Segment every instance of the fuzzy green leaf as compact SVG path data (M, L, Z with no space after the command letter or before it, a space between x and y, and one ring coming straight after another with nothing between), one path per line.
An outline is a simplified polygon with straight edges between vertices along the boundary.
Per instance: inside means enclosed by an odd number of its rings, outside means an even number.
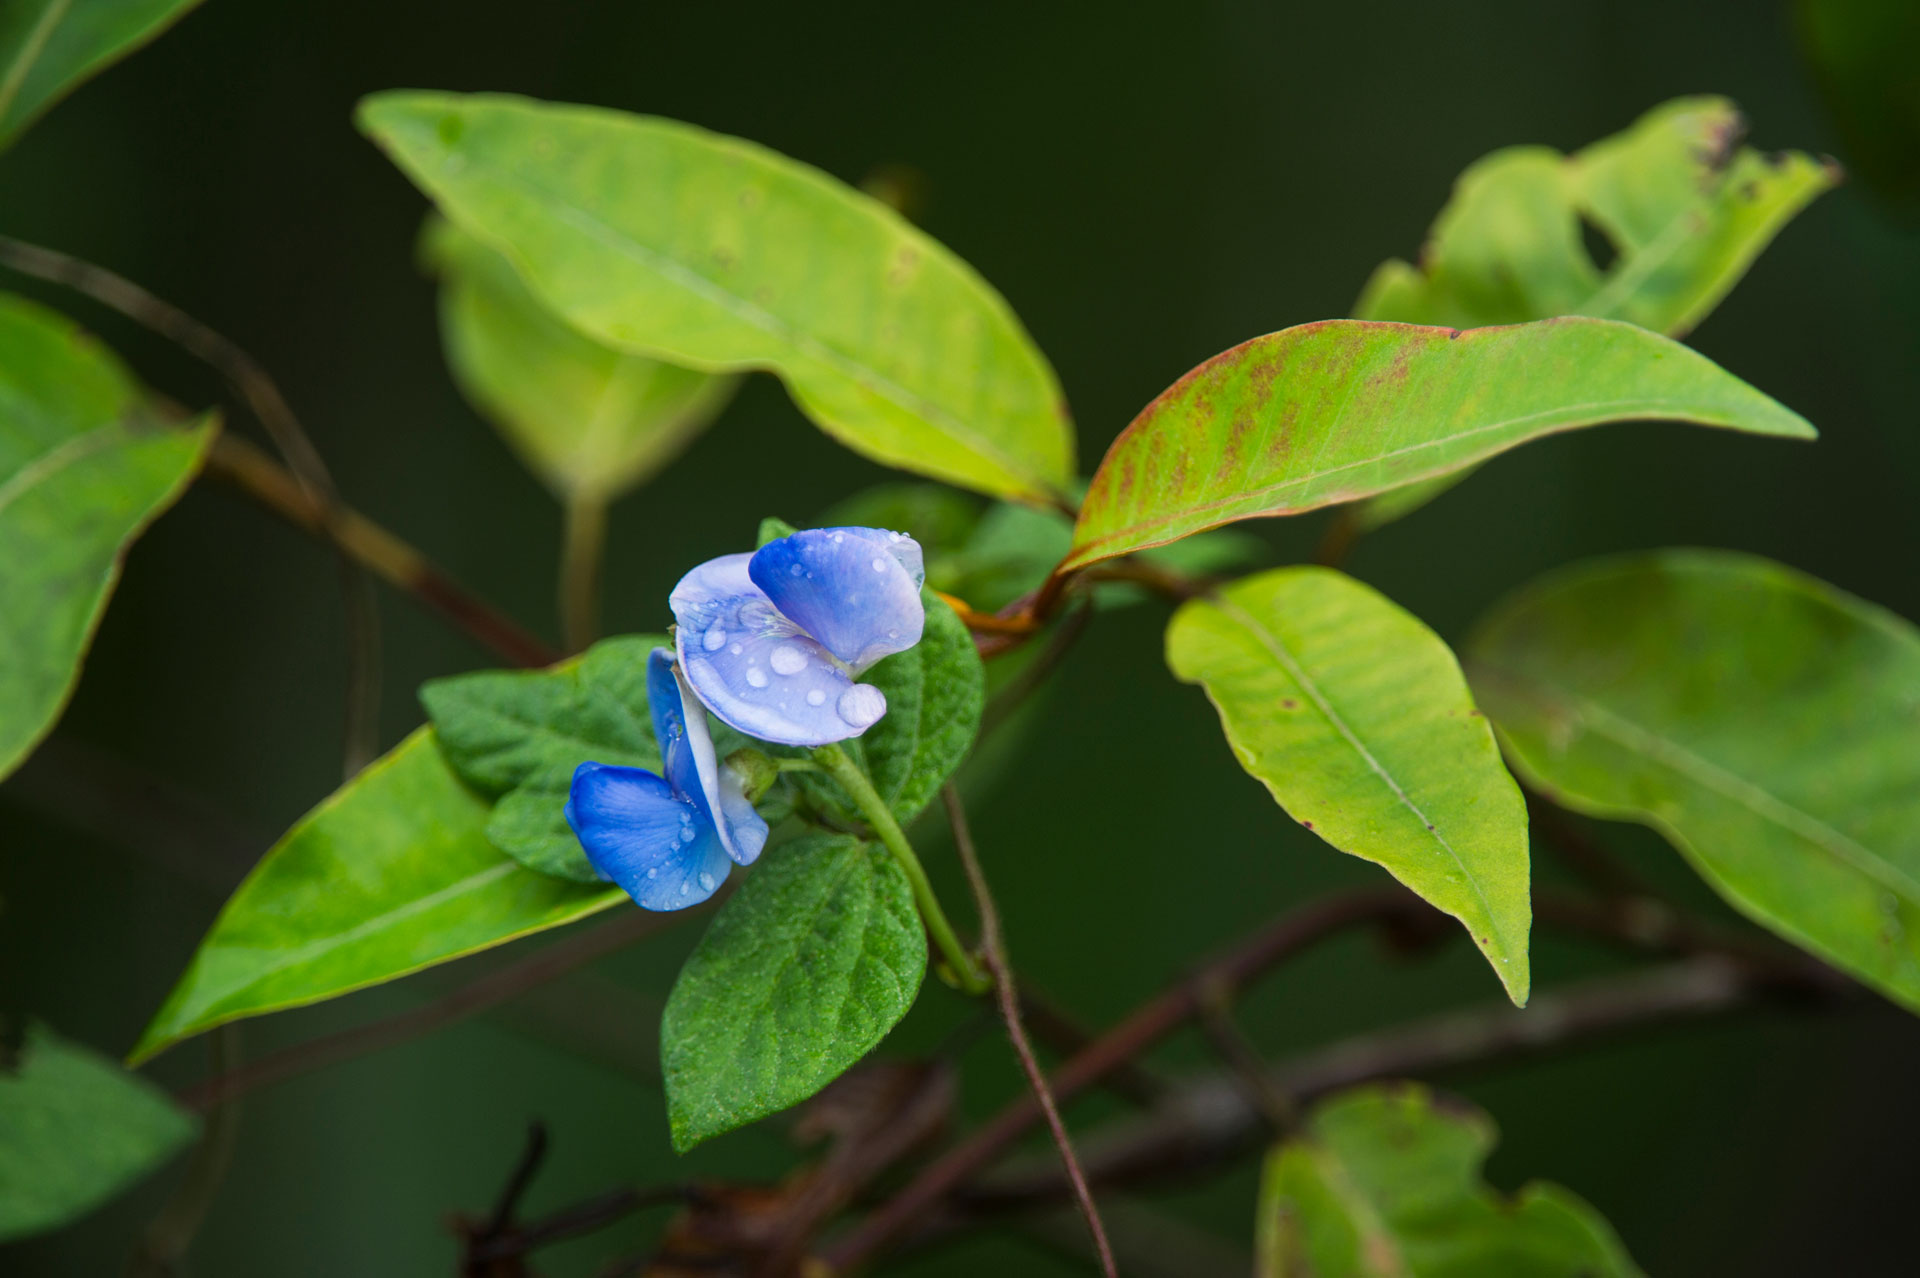
M1457 330L1355 321L1322 321L1254 339L1199 365L1149 405L1113 444L1091 483L1064 569L1166 543L1237 519L1297 513L1366 496L1464 467L1546 434L1634 418L1672 420L1791 438L1813 438L1809 423L1683 345L1621 322L1570 317L1499 328Z
M912 1005L925 971L927 946L906 874L884 850L851 837L819 835L770 850L720 911L680 974L661 1023L663 1063L673 1143L679 1151L802 1101L833 1080L878 1044Z
M174 502L197 473L216 430L210 417L182 430L162 422L122 364L64 318L24 299L0 294L0 653L0 777L12 771L53 726L78 680L81 663L118 578L127 548L147 525Z
M157 1087L109 1059L34 1024L28 1030L16 1072L0 1071L0 1242L61 1226L87 1213L159 1167L193 1138L199 1124Z
M1417 894L1464 924L1517 1005L1528 997L1529 861L1525 803L1503 766L1491 730L1475 709L1459 667L1441 638L1377 592L1329 568L1295 567L1258 574L1180 607L1167 631L1167 662L1177 678L1204 686L1238 759L1292 817L1338 849L1380 864Z
M183 976L134 1050L137 1062L190 1035L236 1019L321 1001L583 917L628 898L617 889L573 883L528 870L502 855L485 836L488 804L456 777L428 729L420 729L314 809L270 850L223 908Z
M607 345L711 372L769 369L781 376L804 412L843 444L875 460L999 496L1055 501L1073 477L1073 439L1055 376L1004 300L961 260L883 205L814 169L753 144L669 120L495 95L389 92L365 100L359 123L460 227L509 256L534 294L572 326Z
M1260 1191L1260 1278L1641 1278L1641 1273L1608 1223L1589 1204L1557 1185L1534 1181L1509 1198L1483 1183L1480 1168L1497 1141L1494 1126L1484 1112L1413 1083L1355 1089L1325 1100L1313 1109L1300 1132L1268 1155Z
M199 2L195 0L11 0L0 8L0 150L10 144L36 117L82 82L148 43Z
M1764 926L1920 1012L1920 629L1872 605L1770 561L1728 552L1674 550L1576 565L1528 586L1494 610L1467 648L1474 685L1518 771L1557 801L1590 815L1643 822L1660 831L1731 904Z

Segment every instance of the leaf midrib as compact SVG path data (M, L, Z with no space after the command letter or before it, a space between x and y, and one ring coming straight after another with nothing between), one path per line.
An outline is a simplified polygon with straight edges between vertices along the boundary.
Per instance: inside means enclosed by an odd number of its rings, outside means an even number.
M68 468L104 450L119 436L121 429L118 423L109 422L66 440L26 464L0 485L0 514L27 492Z
M0 80L0 132L4 132L4 124L33 65L44 51L47 42L71 6L71 0L52 0L23 43L17 57Z

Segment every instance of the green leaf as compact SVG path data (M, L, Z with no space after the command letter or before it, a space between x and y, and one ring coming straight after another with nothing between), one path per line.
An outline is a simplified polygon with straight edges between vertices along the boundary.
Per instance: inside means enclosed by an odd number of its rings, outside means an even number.
M111 1060L36 1024L29 1027L16 1072L0 1071L0 1242L61 1226L89 1212L162 1165L193 1139L199 1124L160 1089Z
M640 485L676 458L728 403L738 379L714 376L611 348L571 328L533 297L506 257L437 217L425 233L425 253L442 277L441 326L447 360L462 391L556 495L608 501Z
M662 1022L663 1063L673 1144L679 1151L795 1104L818 1091L876 1046L912 1005L925 971L927 947L907 876L884 850L848 836L817 835L769 851L719 913L684 967L669 998Z
M815 521L818 526L852 526L877 527L905 533L920 543L930 566L935 560L963 544L981 518L982 504L978 498L938 484L911 482L895 482L872 486L835 504Z
M762 519L758 527L756 537L756 550L764 547L772 542L794 535L799 529L786 521L774 516L767 516Z
M997 495L1044 502L1057 500L1073 476L1073 440L1055 376L1006 303L965 263L883 205L812 168L750 143L664 119L494 95L389 92L365 100L359 124L457 225L509 256L536 296L576 328L607 345L712 372L766 369L781 375L804 413L846 446L877 461Z
M0 8L0 149L10 144L38 116L77 85L148 43L197 4L199 0L13 0Z
M1356 1088L1317 1104L1299 1134L1275 1149L1267 1158L1260 1191L1260 1278L1641 1278L1641 1273L1608 1223L1587 1203L1558 1185L1534 1181L1509 1198L1481 1180L1481 1167L1497 1141L1493 1122L1478 1109L1413 1083Z
M1517 1005L1528 997L1529 867L1526 806L1446 644L1422 623L1373 590L1333 570L1309 566L1278 569L1250 577L1180 607L1167 631L1167 663L1178 678L1204 686L1238 760L1295 819L1338 849L1380 864L1421 897L1463 923Z
M672 646L666 636L625 636L600 642L581 657L545 671L485 671L429 681L419 693L449 763L470 786L498 800L486 825L487 836L497 847L531 869L588 883L601 882L565 819L564 810L574 770L586 760L658 771L662 764L652 729L646 687L646 662L652 648Z
M887 698L886 714L862 735L840 744L868 777L903 827L922 811L966 757L977 733L985 699L985 670L970 632L948 605L930 591L922 591L927 623L920 643L873 666L860 678L880 689ZM822 773L792 774L802 790L837 813L854 816L858 809L837 783ZM804 758L806 749L791 749L782 752Z
M183 430L162 422L122 365L66 319L20 298L0 294L0 652L0 777L12 772L56 722L79 677L79 669L133 538L175 501L197 472L216 429L210 416Z
M1580 564L1530 585L1496 608L1469 643L1472 678L1517 770L1558 802L1595 816L1643 822L1661 832L1726 899L1750 918L1920 1012L1920 634L1911 624L1821 582L1762 559L1726 552L1674 550Z
M1465 170L1423 249L1419 269L1395 259L1376 269L1355 309L1357 318L1456 327L1513 324L1570 314L1619 319L1680 338L1705 318L1788 221L1840 178L1836 166L1798 152L1762 153L1737 145L1745 124L1732 102L1714 96L1676 99L1649 112L1627 130L1567 156L1546 147L1524 146L1496 151ZM1462 471L1377 496L1356 511L1363 529L1377 527L1408 513L1466 476ZM1616 253L1608 267L1597 265L1582 242L1583 220L1605 235Z
M268 852L223 908L185 973L132 1053L135 1063L188 1036L236 1019L321 1001L583 917L627 899L617 888L584 885L532 872L500 854L483 833L489 806L454 775L429 730L422 728L314 809Z
M1201 364L1152 402L1114 442L1093 480L1063 570L1156 545L1238 519L1299 513L1457 470L1542 435L1624 419L1676 420L1791 438L1814 437L1805 420L1676 342L1617 321L1572 318L1466 331L1355 321L1321 321L1253 339Z

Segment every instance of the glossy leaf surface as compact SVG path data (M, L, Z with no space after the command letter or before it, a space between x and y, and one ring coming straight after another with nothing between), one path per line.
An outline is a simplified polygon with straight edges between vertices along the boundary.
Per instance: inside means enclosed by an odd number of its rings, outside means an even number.
M843 444L876 460L1000 496L1052 501L1073 478L1073 441L1055 376L1003 299L961 260L883 205L814 169L751 143L664 119L501 96L395 92L373 96L361 107L360 124L459 226L509 256L535 294L577 329L609 345L711 372L764 369L780 374L803 411Z
M1651 110L1629 129L1568 156L1538 145L1507 148L1485 157L1462 173L1422 252L1419 268L1395 259L1378 268L1355 307L1356 318L1460 327L1519 323L1569 314L1621 319L1678 338L1705 318L1788 221L1840 178L1834 165L1795 151L1767 154L1738 145L1745 124L1731 102L1718 97L1689 97ZM1376 496L1358 510L1362 527L1377 527L1423 504L1465 476L1460 472ZM1583 221L1605 237L1614 252L1604 269L1583 245Z
M485 836L488 804L459 780L441 753L430 730L422 728L303 818L272 848L226 903L188 968L134 1051L141 1060L181 1039L230 1020L317 1002L574 920L627 899L619 889L575 883L529 871L505 856Z
M0 150L6 147L41 113L83 81L152 40L197 4L199 0L11 0L0 8Z
M1682 345L1624 323L1578 318L1466 331L1353 321L1324 321L1253 339L1198 366L1151 403L1114 443L1091 483L1065 569L1161 544L1237 519L1299 513L1456 470L1542 435L1620 420L1664 419L1793 438L1811 438L1815 431L1803 419Z
M209 419L183 430L162 422L121 364L63 317L21 299L0 294L0 653L0 777L13 770L52 727L76 684L82 661L120 573L127 547L149 523L173 503L197 472L215 430Z
M485 671L428 681L419 693L449 764L470 786L498 800L485 828L495 845L531 869L588 883L600 882L563 814L575 768L587 761L659 771L662 763L652 729L646 689L647 656L654 647L671 646L666 636L625 636L600 642L581 657L545 671Z
M702 1141L786 1108L816 1093L877 1045L912 1005L926 968L926 942L906 875L883 849L848 836L817 836L791 842L767 853L719 913L678 977L662 1021L662 1054L674 1146L683 1152Z
M1592 815L1643 822L1662 832L1728 901L1753 919L1915 1010L1920 1010L1920 630L1872 605L1770 561L1727 552L1677 550L1580 564L1525 588L1493 611L1468 648L1474 683L1518 770L1561 803Z
M0 1242L58 1227L92 1210L164 1163L194 1137L198 1122L154 1084L127 1071L117 1062L63 1038L41 1025L30 1025L15 1072L0 1070Z
M1485 1114L1459 1100L1435 1095L1417 1084L1366 1087L1337 1095L1316 1106L1297 1135L1269 1154L1260 1190L1260 1278L1642 1278L1611 1226L1589 1205L1558 1185L1534 1181L1509 1198L1481 1180L1481 1167L1497 1141L1494 1126Z
M1442 640L1418 620L1366 586L1328 568L1296 567L1261 573L1180 607L1167 631L1167 661L1177 678L1204 686L1237 758L1291 816L1336 848L1381 865L1421 897L1463 923L1517 1005L1528 997L1529 862L1525 802L1502 765L1492 732L1473 704L1459 667Z
M714 376L612 348L579 332L549 311L527 288L504 256L446 222L436 220L425 237L427 254L441 276L441 332L448 363L464 394L556 495L609 499L641 484L676 458L728 403L738 380Z

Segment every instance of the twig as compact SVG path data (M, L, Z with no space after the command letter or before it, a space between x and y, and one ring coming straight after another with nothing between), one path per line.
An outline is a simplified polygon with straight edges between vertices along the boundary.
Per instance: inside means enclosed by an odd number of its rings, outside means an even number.
M1246 1098L1265 1119L1273 1135L1282 1136L1291 1129L1296 1118L1293 1098L1281 1090L1257 1051L1233 1018L1231 990L1206 990L1196 1018L1202 1032L1242 1086Z
M148 1227L127 1269L136 1278L158 1278L176 1273L180 1263L220 1190L232 1161L240 1117L238 1093L222 1091L210 1095L203 1132L172 1195ZM238 1025L230 1024L215 1029L208 1039L215 1075L229 1077L238 1065L240 1031Z
M485 1272L477 1267L487 1262L521 1255L570 1237L593 1232L645 1207L681 1203L689 1198L689 1188L679 1185L648 1187L621 1187L573 1205L537 1221L491 1238L475 1238L467 1250L465 1272Z
M1540 794L1528 789L1525 794L1531 830L1542 835L1567 866L1593 889L1607 896L1648 898L1652 896L1643 880L1573 822L1568 813Z
M1019 990L1023 1020L1038 1039L1055 1053L1066 1056L1080 1052L1093 1041L1095 1036L1054 1003L1022 984ZM1164 1098L1170 1086L1156 1072L1135 1061L1128 1061L1115 1068L1101 1083L1109 1092L1140 1107L1150 1108Z
M546 946L517 962L487 974L434 1001L370 1023L304 1042L258 1059L183 1091L178 1098L189 1107L205 1110L219 1097L232 1097L403 1042L454 1023L498 1005L538 985L555 979L687 918L693 911L658 914L626 909L614 920Z
M559 593L559 601L564 645L569 653L580 653L594 641L598 629L601 568L606 534L607 506L604 497L591 493L574 493L566 499Z
M1068 615L1027 667L1022 670L995 695L983 711L977 737L982 740L1002 724L1039 689L1058 667L1067 653L1086 630L1092 618L1093 608L1090 602Z
M312 503L294 476L253 445L230 435L217 437L207 459L207 473L228 482L302 530L330 541L338 550L391 585L411 595L510 663L528 668L548 665L559 659L559 653L446 576L419 551L350 507L341 505L328 512Z
M545 1159L549 1144L549 1135L545 1124L536 1120L530 1124L522 1152L504 1185L486 1225L485 1238L495 1237L509 1228L524 1196Z
M1055 1072L1052 1088L1063 1104L1188 1021L1197 1011L1204 988L1233 988L1329 936L1356 925L1416 917L1432 910L1406 890L1395 887L1333 896L1285 916L1230 953L1146 1003ZM934 1208L944 1196L997 1158L1041 1117L1034 1100L1022 1096L965 1140L926 1168L899 1193L828 1250L826 1258L836 1270L848 1270L881 1249Z
M0 265L81 292L178 345L217 372L248 407L281 454L307 500L319 511L331 512L338 507L338 493L327 467L282 392L261 363L237 343L124 277L70 255L0 235ZM379 650L377 620L360 568L343 556L340 576L349 635L344 770L350 777L376 753L379 686Z
M1353 505L1349 504L1335 510L1326 526L1314 556L1314 562L1324 567L1337 568L1342 566L1363 531Z
M996 999L1011 1043L1037 1103L1043 1113L1106 1278L1118 1278L1111 1246L1096 1204L1072 1145L1071 1139L1022 1024L1019 999L1005 945L998 913L983 871L958 792L950 782L942 792L959 858L973 891L980 920L982 957L994 981Z

